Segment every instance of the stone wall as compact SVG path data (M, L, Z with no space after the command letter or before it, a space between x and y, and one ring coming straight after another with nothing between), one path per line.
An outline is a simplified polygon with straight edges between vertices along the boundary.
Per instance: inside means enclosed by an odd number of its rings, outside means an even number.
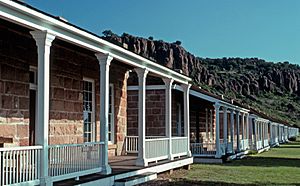
M0 20L0 136L13 138L13 144L9 145L28 145L29 137L29 119L28 121L29 113L29 73L28 75L29 68L29 64L33 64L34 62L33 58L37 58L36 53L32 53L36 44L32 41L29 35L29 30L23 29L19 27Z
M165 134L165 90L146 90L146 136L164 136ZM134 135L134 136L138 135L138 91L136 90L129 90L127 91L128 99L128 106L127 110L128 126L127 133L130 137L130 135Z
M159 90L146 90L146 136L165 136L166 131L165 128L165 89ZM127 90L128 100L128 104L127 113L128 123L127 134L130 136L134 136L138 135L138 90ZM172 90L172 135L175 136L177 135L177 131L176 116L177 118L176 107L179 102L181 106L182 124L183 128L183 119L184 121L183 114L183 94L176 90ZM182 127L182 134L184 134L184 130Z
M214 138L215 132L215 114L214 109L213 109L209 107L204 108L203 106L203 108L195 110L196 109L191 109L190 114L190 128L191 142L196 142L197 140L197 131L199 131L199 141L202 142L206 140L207 139L206 134L206 121L208 125L208 130L209 134L211 133L210 128L210 119L212 115L212 122L213 126L212 127L213 129L212 134ZM197 130L197 116L198 118L199 126L199 130ZM206 114L206 109L208 110ZM205 120L208 119L207 121Z
M95 83L95 106L96 134L96 139L99 140L100 123L99 121L100 105L99 64L93 52L84 49L67 43L56 38L52 43L50 61L50 103L49 144L83 143L83 77L94 79ZM29 145L29 69L30 65L37 66L37 49L35 43L27 29L15 25L2 20L0 20L0 78L0 136L10 137L13 138L14 145ZM127 85L127 71L129 67L122 65L117 61L113 60L110 67L110 83L112 83L114 88L115 134L115 145L111 145L110 155L120 154L122 150L126 129L127 121L126 117L127 99L126 91Z

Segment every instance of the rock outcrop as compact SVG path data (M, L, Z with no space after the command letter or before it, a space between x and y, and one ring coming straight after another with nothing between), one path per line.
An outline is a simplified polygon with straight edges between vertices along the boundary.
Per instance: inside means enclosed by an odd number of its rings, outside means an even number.
M190 76L195 84L204 86L214 93L224 94L233 98L247 98L253 101L257 101L258 97L268 93L281 96L284 95L295 95L299 98L300 94L300 67L297 65L287 63L289 62L277 63L267 62L261 59L253 58L229 58L213 59L197 57L185 50L180 44L181 42L168 43L160 40L147 39L126 34L119 36L110 32L109 34L105 34L104 39L160 64L176 70L180 70L183 74ZM297 111L291 98L291 103L285 104L288 111ZM299 99L296 104L300 106ZM300 119L300 115L294 116Z

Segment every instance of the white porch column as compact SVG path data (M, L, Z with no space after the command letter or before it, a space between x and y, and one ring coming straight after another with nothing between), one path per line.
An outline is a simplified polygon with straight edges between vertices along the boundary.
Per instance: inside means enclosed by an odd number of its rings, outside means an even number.
M146 159L145 145L146 133L146 111L145 113L146 107L146 79L148 72L148 70L144 68L136 68L135 70L138 76L139 87L138 100L138 134L139 138L138 139L138 158L136 164L142 166L148 166L148 163Z
M241 149L240 148L240 134L239 136L240 130L240 116L239 118L240 114L240 111L237 110L236 113L236 117L237 131L237 150L239 153Z
M248 142L247 144L249 145L245 148L249 149L250 144L249 135L249 113L246 113L246 138Z
M269 123L270 127L269 125L270 129L270 145L273 145L274 141L273 134L273 125L270 121L270 125Z
M36 145L40 145L44 147L43 148L40 155L40 159L39 163L40 167L40 185L50 185L52 184L50 179L48 179L48 142L49 120L49 107L50 71L50 48L55 37L54 35L50 34L46 31L31 31L30 33L36 41L38 57L38 80L37 91L38 95L37 96L38 102L36 112L37 110L37 120L35 128L35 141Z
M261 137L262 141L263 147L265 146L265 142L264 144L265 138L265 122L261 122L261 135L262 139Z
M220 124L219 113L220 105L217 103L214 104L215 109L216 119L216 158L220 158L222 156L220 142L220 126L219 122Z
M183 96L184 104L184 133L186 138L187 136L187 155L190 156L191 156L190 145L190 123L189 114L190 116L189 107L189 95L191 84L182 84L181 87L183 88L184 98Z
M242 132L242 140L241 141L242 145L242 149L240 150L245 150L245 141L244 143L245 137L245 113L243 112L242 111L241 116L242 124L241 122Z
M105 143L101 147L101 165L102 169L101 173L106 175L111 174L111 168L108 163L108 126L109 94L109 67L113 57L108 54L98 53L95 54L99 62L100 68L100 141Z
M253 143L256 151L257 149L257 144L258 138L257 140L258 135L256 134L258 134L258 130L257 121L258 120L254 119L253 128L254 126L254 143Z
M230 113L230 125L231 125L230 130L230 134L232 149L231 147L232 151L231 153L235 152L234 151L234 110L231 110Z
M170 78L163 78L163 80L165 84L166 87L165 92L165 110L166 116L165 123L166 137L169 138L169 160L173 160L172 151L172 84L174 80Z
M208 141L212 142L214 140L213 135L213 116L212 112L213 114L212 109L209 109L210 117L210 140Z
M254 131L253 124L253 120L249 115L248 113L248 122L249 130L248 128L249 132L248 133L249 137L248 135L249 139L249 148L252 149L253 148L254 140L253 138L254 134L253 129Z
M224 107L223 105L223 139L225 151L223 152L226 154L228 147L227 148L228 140L228 124L227 115L228 117L227 111L227 107Z

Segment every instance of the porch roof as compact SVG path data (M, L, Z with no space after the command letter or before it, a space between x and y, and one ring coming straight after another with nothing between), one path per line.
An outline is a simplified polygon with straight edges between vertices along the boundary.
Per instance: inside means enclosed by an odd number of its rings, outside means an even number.
M209 92L197 86L192 86L191 88L190 95L192 95L208 101L213 103L217 103L221 105L222 106L226 106L232 109L237 110L244 112L249 112L249 110L243 107L238 106L232 103L229 100L225 99L221 96L219 96L215 94Z
M188 84L192 79L183 74L177 72L169 68L154 62L138 55L123 48L102 39L94 33L88 31L66 21L59 19L59 17L54 16L37 9L23 2L17 1L16 0L10 1L0 0L0 17L28 28L35 30L39 30L46 31L54 35L60 39L79 46L83 47L96 53L109 53L113 58L130 65L136 67L143 68L147 68L149 71L162 77L171 78L180 83Z

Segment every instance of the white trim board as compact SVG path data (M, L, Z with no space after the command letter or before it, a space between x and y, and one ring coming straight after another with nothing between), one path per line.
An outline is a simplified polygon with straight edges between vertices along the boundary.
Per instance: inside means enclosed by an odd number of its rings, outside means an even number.
M146 88L146 90L164 90L165 89L165 85L147 85ZM138 90L139 88L139 86L127 86L127 90Z

